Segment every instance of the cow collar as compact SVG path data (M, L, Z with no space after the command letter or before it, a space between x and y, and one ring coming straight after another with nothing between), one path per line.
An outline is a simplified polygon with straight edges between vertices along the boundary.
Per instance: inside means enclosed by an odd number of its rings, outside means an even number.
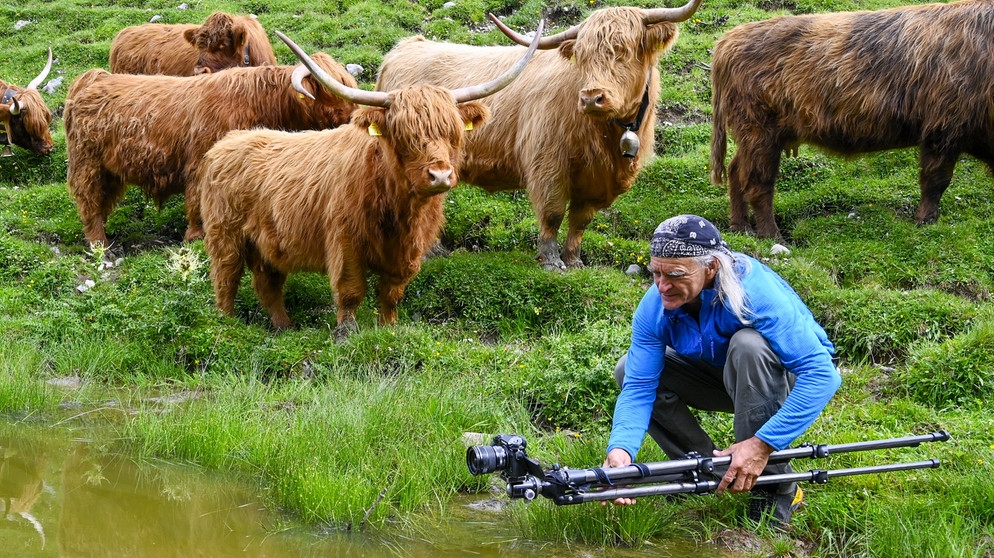
M642 124L644 117L649 105L649 93L651 78L651 73L646 84L642 99L634 120L628 124L619 119L613 119L624 131L622 135L620 144L622 155L628 158L632 158L636 157L640 145L640 141L637 134Z
M17 92L17 91L11 88L7 88L4 92L3 96L0 99L0 104L7 104L11 102L11 100Z

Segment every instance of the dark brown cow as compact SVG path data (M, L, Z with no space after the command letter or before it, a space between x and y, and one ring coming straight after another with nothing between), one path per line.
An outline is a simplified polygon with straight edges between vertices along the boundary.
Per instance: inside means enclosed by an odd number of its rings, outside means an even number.
M109 59L111 72L115 73L187 76L220 71L231 67L273 65L277 63L273 49L263 28L253 16L237 16L217 11L209 16L203 25L189 24L178 24L172 25L151 23L122 29L112 40Z
M53 116L39 93L38 87L47 76L52 66L52 52L49 48L47 63L41 73L24 88L13 85L0 80L0 123L4 137L4 154L9 156L9 142L40 155L47 155L55 146L49 131Z
M127 184L136 184L159 205L172 195L184 193L189 227L184 238L191 240L201 235L198 189L189 187L192 173L207 150L230 130L264 127L283 130L326 129L346 123L355 106L326 91L310 76L301 78L304 66L264 66L243 68L185 78L178 77L112 74L98 68L84 73L72 85L67 96L64 114L68 156L68 188L75 199L87 241L107 243L105 225L108 215L124 194ZM317 54L318 62L340 81L354 85L355 81L343 66L324 54ZM293 90L294 74L317 99L308 99Z
M386 93L365 91L344 86L330 76L325 76L293 42L279 34L330 91L364 107L357 109L350 124L334 130L293 134L266 130L232 132L208 151L200 170L206 247L211 259L211 274L218 308L233 317L235 296L245 265L252 271L252 284L277 329L291 327L282 295L287 274L303 270L328 273L338 308L336 335L340 339L356 328L355 311L365 296L368 274L378 274L379 323L394 324L398 305L407 284L419 270L423 256L436 241L444 222L443 195L457 184L461 149L468 127L476 131L490 115L484 104L474 101L502 89L518 75L536 50L538 40L512 68L489 83L451 90L421 83Z
M805 142L845 156L915 146L920 150L920 201L915 218L918 224L934 222L939 216L938 202L949 184L959 154L968 153L994 169L994 6L989 0L970 0L946 4L933 4L876 11L781 17L742 25L730 31L715 44L712 63L714 132L712 137L711 176L715 185L725 182L726 128L738 146L726 172L731 203L730 228L736 231L751 231L747 210L752 207L759 237L781 236L773 214L774 185L783 150Z
M541 228L537 259L549 270L583 266L579 250L583 232L597 211L607 207L631 187L641 166L653 154L655 111L660 89L657 62L678 37L675 22L691 17L701 0L695 0L677 9L604 8L593 12L584 22L560 34L544 38L539 49L558 49L539 53L520 78L500 94L482 100L492 111L494 121L484 130L467 138L461 179L490 191L526 189ZM402 41L385 56L377 82L377 89L388 90L425 81L443 87L458 87L490 78L522 53L522 47L484 47L432 42L416 36ZM569 228L561 254L557 234L569 207ZM511 38L523 45L529 42L491 16ZM638 128L634 133L622 140L627 128ZM633 142L641 143L641 149L631 150Z

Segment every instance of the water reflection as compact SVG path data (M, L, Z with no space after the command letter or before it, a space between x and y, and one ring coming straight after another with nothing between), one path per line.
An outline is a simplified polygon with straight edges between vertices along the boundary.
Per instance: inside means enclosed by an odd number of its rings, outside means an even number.
M287 526L287 519L264 507L253 487L192 467L162 462L139 462L109 450L110 445L86 432L9 423L0 421L0 493L4 519L0 523L0 556L88 558L93 557L262 557L273 558L323 556L440 558L450 556L580 557L597 555L612 558L641 555L635 551L569 548L519 539L504 514L471 509L468 500L450 507L446 517L391 531L320 533L313 529ZM679 544L670 549L653 548L653 554L665 556L698 556L702 550Z

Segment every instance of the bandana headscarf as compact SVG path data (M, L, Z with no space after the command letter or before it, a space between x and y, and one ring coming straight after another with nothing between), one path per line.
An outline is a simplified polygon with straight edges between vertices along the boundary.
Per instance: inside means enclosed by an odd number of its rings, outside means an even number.
M730 253L728 246L722 239L720 233L712 223L703 217L692 215L679 215L668 219L659 224L653 234L650 244L650 256L661 258L680 258L704 256L716 252Z

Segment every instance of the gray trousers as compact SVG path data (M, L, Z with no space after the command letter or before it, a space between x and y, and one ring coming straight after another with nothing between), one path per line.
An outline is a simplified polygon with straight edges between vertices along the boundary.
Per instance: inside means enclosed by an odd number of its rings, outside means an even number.
M665 362L647 432L671 459L682 459L689 451L711 457L716 447L709 435L704 431L690 409L734 413L734 435L736 441L743 441L753 436L781 407L793 384L794 377L786 371L766 340L755 329L747 328L735 333L731 338L725 365L722 369L704 361L682 357L667 347ZM788 462L767 465L763 474L774 474L792 472ZM618 362L615 369L615 377L619 386L623 385L627 352ZM765 488L770 492L794 494L794 482Z

